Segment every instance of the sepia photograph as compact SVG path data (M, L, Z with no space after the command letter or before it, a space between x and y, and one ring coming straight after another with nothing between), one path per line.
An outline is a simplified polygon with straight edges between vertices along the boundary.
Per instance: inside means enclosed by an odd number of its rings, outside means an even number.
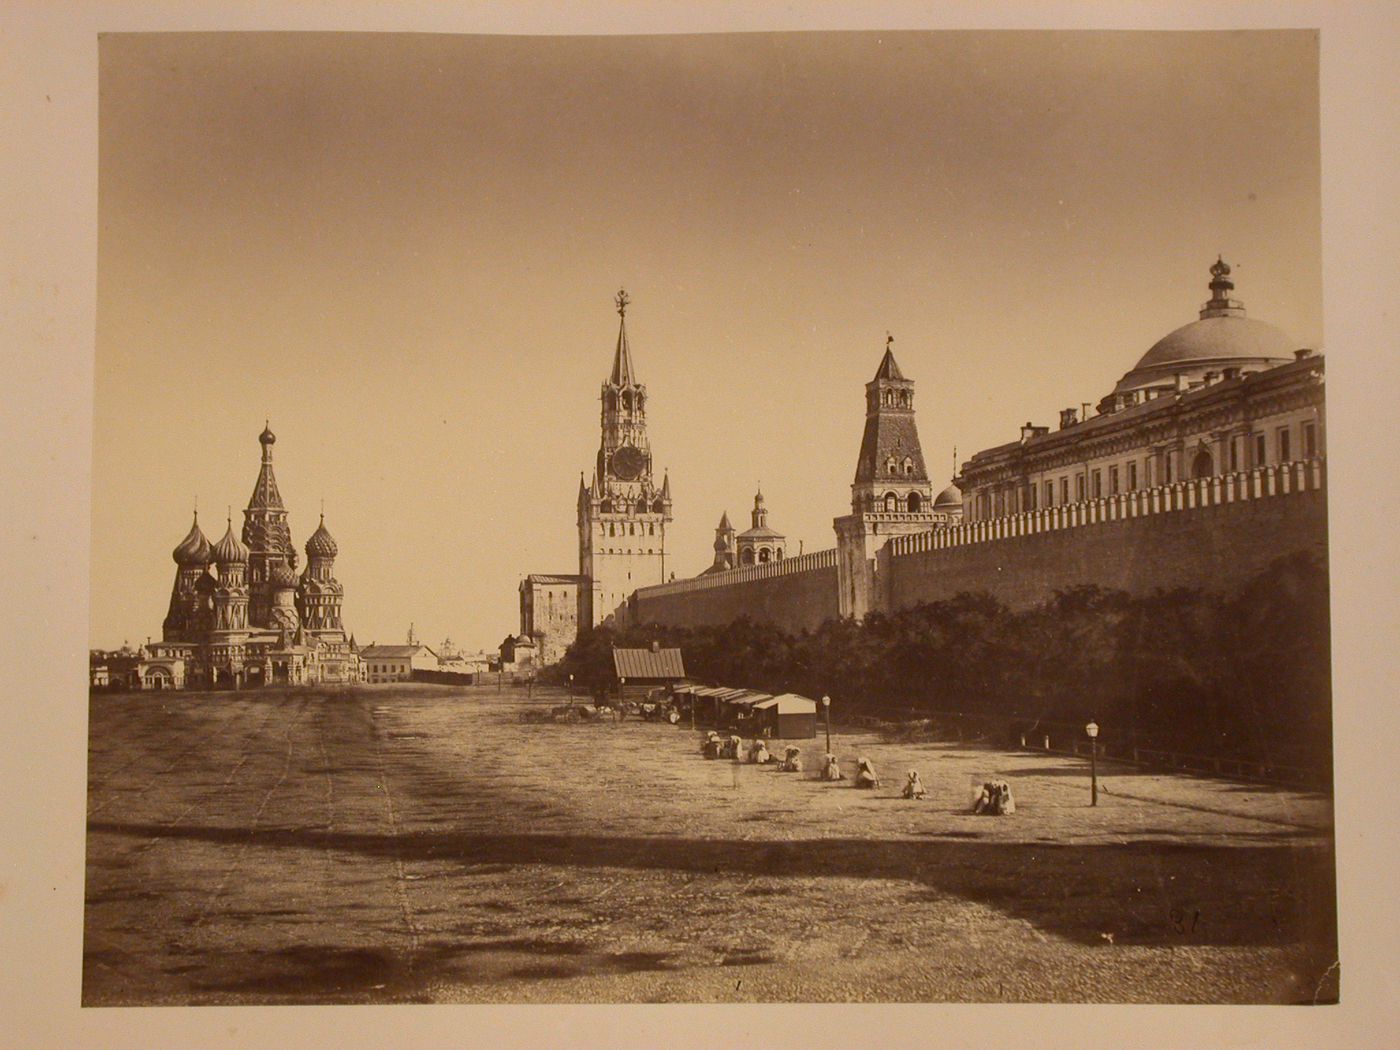
M1324 323L1322 313L1318 33L1297 32L845 32L576 37L305 33L108 33L99 39L97 308L82 1004L86 1006L389 1003L900 1002L1335 1003L1340 989L1333 833Z
M1393 1026L1389 821L1395 489L1383 446L1398 374L1386 345L1395 227L1392 14L1313 5L1099 4L773 5L578 3L234 6L82 1L62 13L20 3L0 16L0 112L14 149L0 183L4 220L8 663L1 1011L16 1046L741 1045L1382 1045Z

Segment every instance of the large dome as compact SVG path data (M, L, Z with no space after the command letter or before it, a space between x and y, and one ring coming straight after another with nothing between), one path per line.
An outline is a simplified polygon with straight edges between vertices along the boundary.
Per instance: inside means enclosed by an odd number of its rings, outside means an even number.
M206 566L211 560L211 546L199 527L196 513L194 521L189 532L172 553L173 560L182 567Z
M324 524L324 517L322 516L319 526L308 540L305 547L308 557L335 558L338 552L338 548L334 540Z
M1235 286L1229 278L1230 267L1219 259L1211 268L1211 299L1201 309L1199 319L1174 330L1154 344L1114 388L1114 394L1126 394L1141 389L1174 385L1176 376L1182 375L1188 385L1199 382L1208 372L1222 373L1227 369L1260 371L1291 361L1298 346L1285 332L1270 324L1247 317L1242 303L1228 296Z
M937 497L934 502L934 508L961 507L963 502L962 491L955 485L950 483Z
M214 547L212 553L214 560L221 566L236 564L247 564L249 556L249 550L234 533L230 522L229 526L225 534Z

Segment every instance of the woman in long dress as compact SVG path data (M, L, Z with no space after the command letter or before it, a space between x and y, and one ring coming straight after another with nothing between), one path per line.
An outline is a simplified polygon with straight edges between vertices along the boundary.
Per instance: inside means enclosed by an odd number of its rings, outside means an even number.
M822 777L824 780L833 781L844 779L844 775L841 770L836 757L830 753L825 756Z

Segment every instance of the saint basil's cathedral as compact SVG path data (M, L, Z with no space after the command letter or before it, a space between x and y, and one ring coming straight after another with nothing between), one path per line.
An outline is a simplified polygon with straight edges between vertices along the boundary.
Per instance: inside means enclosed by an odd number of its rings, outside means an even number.
M189 532L172 553L177 569L160 643L150 642L133 655L135 685L142 688L237 688L270 684L351 683L362 678L354 637L347 638L340 619L344 590L333 571L338 549L322 518L305 545L306 567L297 573L298 554L292 542L285 508L273 473L274 434L267 428L260 434L261 466L239 537L229 521L224 536L212 545L200 529L197 512Z

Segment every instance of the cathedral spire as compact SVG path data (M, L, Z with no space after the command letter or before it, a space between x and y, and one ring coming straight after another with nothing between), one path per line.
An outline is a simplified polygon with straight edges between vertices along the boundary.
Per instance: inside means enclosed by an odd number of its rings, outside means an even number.
M281 510L285 509L278 490L272 464L272 447L277 439L266 423L264 430L259 436L259 441L262 447L261 466L254 490L248 505L250 509L262 509Z
M619 331L610 381L611 385L620 387L635 384L625 324L625 311L631 301L624 289L620 289L614 301L620 318Z

